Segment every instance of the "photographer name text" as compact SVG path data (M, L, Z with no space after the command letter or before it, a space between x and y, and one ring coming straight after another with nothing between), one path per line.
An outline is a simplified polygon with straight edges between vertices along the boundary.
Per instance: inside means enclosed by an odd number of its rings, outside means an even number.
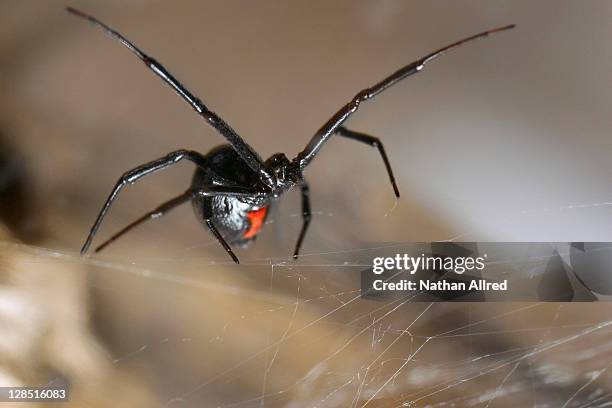
M473 280L469 282L465 282L449 281L444 279L432 281L433 280L423 280L413 281L404 279L396 282L390 282L380 279L373 281L373 289L377 291L463 291L505 291L509 288L507 280L499 282L492 282L481 279Z

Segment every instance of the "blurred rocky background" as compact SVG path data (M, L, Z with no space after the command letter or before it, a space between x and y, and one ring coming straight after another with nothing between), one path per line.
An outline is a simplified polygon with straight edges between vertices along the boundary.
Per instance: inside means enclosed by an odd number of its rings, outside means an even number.
M542 241L612 241L612 137L612 46L612 4L608 1L446 1L226 2L184 1L2 1L0 5L0 221L0 383L10 385L67 382L73 391L71 406L370 407L427 406L601 406L611 400L609 304L445 304L385 303L358 299L359 277L345 271L356 251L390 242L443 240ZM383 139L403 197L396 203L378 155L371 148L344 140L331 140L308 170L314 218L299 261L289 258L300 226L298 193L288 194L273 211L261 236L251 248L236 251L243 264L235 267L186 206L127 235L102 254L81 258L77 252L106 195L122 172L180 147L207 152L223 140L123 47L64 11L66 4L90 12L125 35L164 64L266 157L280 150L292 158L331 114L362 88L432 50L484 29L516 22L516 29L456 50L363 106L347 125ZM185 189L194 169L183 163L125 190L105 221L99 240ZM324 263L324 253L346 254L342 263Z

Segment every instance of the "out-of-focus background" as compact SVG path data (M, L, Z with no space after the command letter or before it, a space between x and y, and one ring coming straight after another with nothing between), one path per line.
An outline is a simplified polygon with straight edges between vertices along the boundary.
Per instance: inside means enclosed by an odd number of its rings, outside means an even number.
M248 2L76 1L70 3L117 29L165 65L266 157L279 150L292 158L326 119L359 90L430 51L485 29L515 22L518 28L456 50L366 104L351 119L348 127L379 136L384 142L403 197L396 203L378 154L366 146L339 139L331 140L307 171L314 216L299 262L289 259L300 226L299 193L287 194L274 210L256 244L236 251L243 264L234 266L215 240L199 225L188 205L127 235L102 254L80 259L78 251L93 219L116 180L126 170L182 147L204 152L224 141L122 46L64 11L65 1L3 1L0 7L0 136L2 143L2 274L0 278L0 384L71 383L73 406L367 407L429 406L600 406L611 401L609 304L389 304L358 299L359 282L339 265L317 263L324 253L344 253L347 264L355 252L384 242L445 240L538 241L612 241L612 82L612 4L608 1L431 1ZM97 242L187 187L193 168L183 163L125 190L105 221Z

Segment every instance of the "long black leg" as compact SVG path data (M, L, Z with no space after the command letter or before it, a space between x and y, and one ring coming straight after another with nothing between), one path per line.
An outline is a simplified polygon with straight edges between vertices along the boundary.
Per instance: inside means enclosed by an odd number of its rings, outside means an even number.
M237 265L238 264L240 263L239 260L232 250L231 248L216 228L209 217L205 221L210 230L216 238Z
M301 187L302 203L302 214L303 222L300 234L294 250L293 258L297 260L301 246L311 220L311 212L309 196L309 189L308 184L304 181Z
M199 98L194 95L183 85L160 63L146 54L122 35L94 17L68 6L67 11L86 20L105 31L108 35L117 40L127 48L149 68L175 91L180 96L200 115L223 136L228 140L237 153L252 170L256 172L265 183L272 187L272 178L264 168L262 160L250 145L245 141L219 116L208 108Z
M205 158L196 151L179 150L170 153L162 158L149 162L127 172L122 175L110 194L98 215L81 250L81 254L85 253L88 249L102 221L119 192L128 184L133 184L141 178L152 173L166 168L177 163L183 159L187 159L199 166L205 166Z
M166 214L171 210L187 201L195 195L211 196L218 195L246 196L253 197L253 192L240 188L217 186L204 190L196 190L190 189L178 196L162 204L152 211L147 213L119 231L95 249L96 253L100 251L120 237L145 221L161 217ZM212 224L209 218L206 222L211 231L236 263L239 263L237 258L234 254L229 246Z
M378 138L363 133L350 130L342 126L337 128L336 133L341 136L361 142L369 145L378 149L383 161L385 166L391 183L396 197L399 198L400 196L399 190L396 183L391 166L382 143Z
M182 194L158 206L158 207L142 216L125 227L113 235L95 249L96 253L100 251L137 226L149 220L159 218L163 216L173 209L189 200L193 195L193 191L190 189Z
M403 79L408 77L422 70L426 64L432 61L446 52L467 42L493 34L502 31L512 29L516 25L509 25L503 27L492 29L466 38L444 47L422 58L403 67L373 86L360 91L355 97L332 116L316 133L303 151L299 153L295 159L302 169L308 165L316 155L322 146L336 131L359 107L362 102L372 98Z

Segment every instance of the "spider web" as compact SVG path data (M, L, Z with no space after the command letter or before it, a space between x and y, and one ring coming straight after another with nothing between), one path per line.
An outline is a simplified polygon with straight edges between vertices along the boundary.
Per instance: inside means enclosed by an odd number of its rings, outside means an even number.
M112 256L82 258L75 253L27 247L37 258L45 259L51 257L67 263L85 264L101 309L95 319L102 322L115 367L140 373L165 407L370 407L521 406L596 407L612 404L611 375L612 345L609 341L612 323L607 303L415 303L413 295L385 301L363 300L360 293L359 263L352 262L365 252L376 253L382 245L367 245L336 251L307 252L298 263L281 256L248 256L242 251L243 261L239 267L224 258L193 257L192 249L216 244L211 241L198 246L180 249L162 257ZM281 214L267 222L273 224Z

